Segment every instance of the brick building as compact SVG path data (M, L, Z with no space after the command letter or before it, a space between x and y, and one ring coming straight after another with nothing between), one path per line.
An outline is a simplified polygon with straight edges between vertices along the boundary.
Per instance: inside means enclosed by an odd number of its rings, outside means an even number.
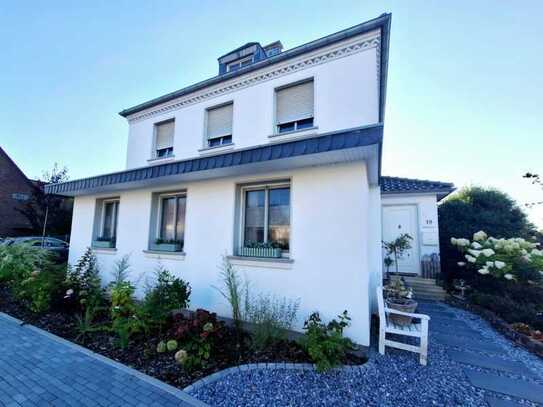
M10 158L4 150L0 146L0 237L28 235L32 229L30 224L26 218L16 209L22 207L31 197L33 188L33 184Z

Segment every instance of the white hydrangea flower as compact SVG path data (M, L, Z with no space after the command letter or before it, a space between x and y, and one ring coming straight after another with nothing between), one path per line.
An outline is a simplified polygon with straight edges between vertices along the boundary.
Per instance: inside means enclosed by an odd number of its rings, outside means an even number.
M504 275L504 278L508 280L512 280L513 279L513 275L508 273Z
M485 249L484 248L481 252L484 256L489 257L495 254L494 250L489 248Z
M455 246L457 245L457 241L458 241L456 238L452 237L451 240L451 244Z
M475 263L476 262L476 258L468 254L466 255L465 256L466 260L471 263Z
M503 269L506 265L506 263L501 261L495 261L494 264L495 266L498 270Z
M480 231L473 234L473 240L477 241L481 241L486 240L488 236L487 235L484 231Z
M468 250L469 253L473 255L473 256L477 258L481 253L481 251L477 250L469 249L471 250Z
M475 249L482 249L483 246L479 243L477 242L473 242L471 245L472 248Z
M478 272L483 275L489 274L489 270L485 267L484 267L480 269L479 268Z
M458 262L457 265L461 267L465 266L467 264L464 262Z
M490 261L487 261L486 264L487 267L494 267L494 262Z

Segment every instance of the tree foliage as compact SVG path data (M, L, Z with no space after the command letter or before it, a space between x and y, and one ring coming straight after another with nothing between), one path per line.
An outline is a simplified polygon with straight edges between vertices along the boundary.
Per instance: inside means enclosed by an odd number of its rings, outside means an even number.
M47 184L54 183L64 182L69 179L67 167L60 168L56 162L50 171L44 171L41 178L35 181L30 199L21 208L17 210L25 216L29 222L32 228L32 234L38 235L42 234L47 211L47 217L46 234L61 236L70 234L72 215L72 199L57 195L45 194L43 186Z
M528 217L509 195L496 189L471 186L462 189L442 203L439 207L440 249L441 249L442 267L447 274L449 278L458 277L462 274L458 269L457 262L463 260L457 250L451 243L451 237L460 238L471 237L475 233L482 230L497 238L512 238L516 237L531 238L536 232L534 225L529 222Z

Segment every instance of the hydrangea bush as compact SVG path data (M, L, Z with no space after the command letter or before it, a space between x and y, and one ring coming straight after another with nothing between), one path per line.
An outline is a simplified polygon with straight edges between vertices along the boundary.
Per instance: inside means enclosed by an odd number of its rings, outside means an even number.
M489 236L483 231L474 233L472 241L465 238L451 238L451 243L463 253L466 261L458 262L459 266L474 270L483 275L489 275L502 279L534 283L540 283L543 279L543 250L538 249L539 243L534 243L521 238L499 239Z

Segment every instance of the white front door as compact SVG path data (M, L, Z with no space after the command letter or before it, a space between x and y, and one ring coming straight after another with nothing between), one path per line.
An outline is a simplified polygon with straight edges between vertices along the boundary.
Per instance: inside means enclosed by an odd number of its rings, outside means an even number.
M417 207L414 205L399 205L397 206L383 206L383 229L382 233L383 237L383 241L388 242L394 240L402 234L407 233L414 239L411 242L411 249L405 251L403 255L398 261L398 271L401 273L411 273L420 274L419 250L418 233L418 224ZM389 268L389 272L395 272L396 268L394 264Z

